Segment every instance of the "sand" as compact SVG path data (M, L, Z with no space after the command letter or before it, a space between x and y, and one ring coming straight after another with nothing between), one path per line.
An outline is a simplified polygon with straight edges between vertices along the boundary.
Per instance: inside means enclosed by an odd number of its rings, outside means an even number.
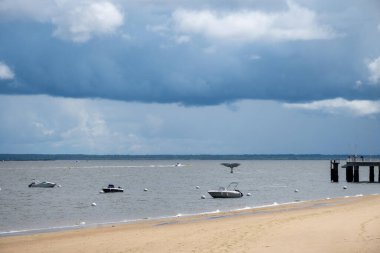
M279 252L283 253L294 252L332 252L336 253L363 252L380 253L380 196L366 196L314 201L234 212L147 221L128 224L113 225L91 228L29 235L5 237L0 238L0 252L31 252L35 253L42 252L103 252L203 252Z

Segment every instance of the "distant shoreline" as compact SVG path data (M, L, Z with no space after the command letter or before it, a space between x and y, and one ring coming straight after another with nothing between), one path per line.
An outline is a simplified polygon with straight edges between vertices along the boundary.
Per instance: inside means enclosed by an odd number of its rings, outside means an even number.
M76 154L0 154L0 161L43 161L66 160L327 160L336 159L345 160L350 154L328 154L330 155L322 154L244 154L238 155L234 154L224 155L211 155L207 154L195 155L98 155ZM378 155L362 155L368 158L380 159L380 154Z

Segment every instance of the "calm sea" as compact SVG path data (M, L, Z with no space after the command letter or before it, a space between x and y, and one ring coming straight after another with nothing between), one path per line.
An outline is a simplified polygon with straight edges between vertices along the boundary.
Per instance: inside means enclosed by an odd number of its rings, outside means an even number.
M232 161L210 160L94 160L58 160L56 161L0 161L0 235L7 235L28 232L42 231L55 228L89 226L98 224L180 216L211 212L225 211L298 201L348 196L368 195L380 193L380 184L356 183L347 184L344 179L345 171L340 169L340 183L330 183L329 160L254 160ZM231 182L239 182L239 188L246 195L240 199L212 199L206 191L227 185ZM55 182L62 186L50 189L36 188L29 188L28 184L34 179ZM124 193L105 194L100 192L102 187L110 183L123 187ZM231 174L229 168L220 165L221 162L238 162L242 164ZM368 169L363 167L360 171L360 180L368 180ZM185 166L173 166L178 162ZM378 180L378 169L374 177ZM250 192L251 196L245 196ZM202 199L203 194L206 198Z

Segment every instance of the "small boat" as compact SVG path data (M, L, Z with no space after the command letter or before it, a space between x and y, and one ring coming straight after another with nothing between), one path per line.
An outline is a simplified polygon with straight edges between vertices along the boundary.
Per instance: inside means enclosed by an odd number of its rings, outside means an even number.
M239 198L243 196L243 193L238 190L237 187L238 183L236 182L231 182L227 188L223 187L220 187L219 190L211 190L207 192L214 198Z
M48 188L52 188L56 186L56 183L46 181L40 182L36 181L33 181L32 183L27 186L32 187Z
M102 188L102 191L105 193L123 192L124 191L123 188L119 187L121 186L116 187L112 184L110 184L106 187Z

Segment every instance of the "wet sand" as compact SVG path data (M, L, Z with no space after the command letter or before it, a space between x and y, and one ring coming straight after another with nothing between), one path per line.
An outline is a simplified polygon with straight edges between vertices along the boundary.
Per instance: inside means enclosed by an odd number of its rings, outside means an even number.
M298 252L332 252L336 253L363 252L380 253L380 196L366 196L313 201L233 212L146 221L128 224L112 225L74 230L18 236L0 237L0 253L21 252L47 252L51 253L84 252L205 252L279 252L283 253Z

